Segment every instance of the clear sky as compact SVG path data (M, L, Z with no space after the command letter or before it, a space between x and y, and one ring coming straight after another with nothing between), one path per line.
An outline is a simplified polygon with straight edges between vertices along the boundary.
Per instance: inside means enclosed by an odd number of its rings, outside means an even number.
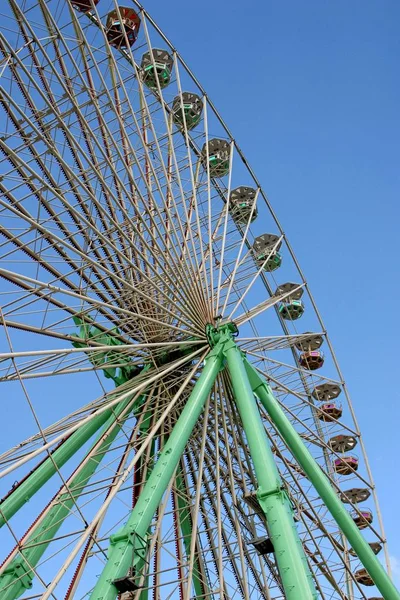
M399 265L399 195L400 86L399 82L400 42L399 32L400 0L265 0L193 3L182 0L171 2L148 0L144 4L191 67L231 129L261 181L296 252L329 331L351 393L377 485L397 581L400 585L399 451L400 399L398 382L399 362L399 331L397 311L400 302Z
M146 8L165 32L192 69L232 131L268 195L300 262L328 329L351 394L377 487L397 583L400 587L400 454L399 333L397 309L400 304L399 252L400 142L400 39L399 34L400 0L274 0L230 1L142 0ZM30 390L45 397L47 383L30 381ZM30 434L31 422L19 423L20 440ZM90 401L101 392L86 383ZM60 400L55 397L47 410L50 422L51 405ZM14 341L20 334L12 331Z

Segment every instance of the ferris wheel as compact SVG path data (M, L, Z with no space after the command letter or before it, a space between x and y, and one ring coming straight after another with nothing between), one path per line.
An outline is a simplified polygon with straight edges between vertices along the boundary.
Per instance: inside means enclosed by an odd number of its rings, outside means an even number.
M178 52L140 4L130 0L121 6L110 0L10 0L1 5L0 58L1 109L0 218L1 333L0 366L3 414L0 463L0 599L183 600L223 600L400 599L391 579L386 542L372 477L350 399L324 326L294 254L261 185L218 112Z

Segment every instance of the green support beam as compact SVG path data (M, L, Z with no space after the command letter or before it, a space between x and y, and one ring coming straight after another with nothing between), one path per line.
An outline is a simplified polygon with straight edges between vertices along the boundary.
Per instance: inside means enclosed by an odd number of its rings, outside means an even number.
M80 318L75 316L73 319L75 324L80 327L78 336L82 338L82 342L71 342L75 348L86 348L88 340L93 340L102 346L106 345L110 346L110 350L106 352L93 352L87 353L88 358L94 367L103 367L103 373L106 378L112 379L117 387L140 373L143 367L131 364L131 359L123 357L120 352L116 351L113 352L111 348L116 347L124 343L116 336L120 335L120 331L116 328L107 333L102 331L93 323L88 323L88 316L85 321ZM116 363L121 366L115 368Z
M192 518L189 506L185 497L187 497L187 492L181 469L179 469L177 473L175 482L177 491L177 507L179 514L179 520L187 561L189 561L191 552L191 542L193 529L192 526ZM210 597L209 590L205 591L205 587L201 571L199 559L195 555L194 559L193 570L193 584L195 592L195 598L199 598Z
M143 435L147 434L152 422L152 418L153 414L151 410L148 410L144 417L140 426L140 434ZM154 462L155 450L155 440L153 437L150 447L149 458L151 462L149 466L146 468L145 477L145 482L147 481L150 475L152 468L152 463ZM147 600L148 596L149 588L148 589L149 581L149 577L148 572L145 576L143 585L144 589L139 593L137 600ZM135 474L137 469L139 473L139 478L143 471L145 467L145 458L143 454L138 461L135 466ZM137 497L140 493L140 489L137 495L135 489L134 494ZM133 506L137 503L135 498Z
M100 428L109 419L112 414L112 409L105 411L94 417L80 428L75 431L57 448L30 473L3 501L0 505L0 528L26 503L31 499L55 473L57 469L61 468Z
M58 502L52 505L37 528L33 531L24 544L27 548L17 555L0 575L0 600L16 600L22 593L31 588L34 575L32 570L37 564L66 518L91 478L119 432L123 423L132 412L133 406L126 410L132 401L132 397L118 404L87 455L93 454L70 480L69 485L70 493L66 492L59 493ZM134 404L140 403L141 397Z
M222 344L218 344L210 353L206 359L204 368L191 393L155 465L125 526L110 538L110 544L107 563L102 572L90 596L91 600L115 600L118 594L114 581L127 575L132 568L134 576L138 579L146 557L148 530L156 510L160 503L182 455L187 442L200 415L222 363Z
M302 468L313 485L372 579L385 600L400 600L400 594L377 558L364 538L327 478L314 459L273 395L267 383L258 373L250 363L245 358L245 366L253 391L259 399L297 461Z
M100 429L113 413L111 409L93 417L90 421L74 432L30 473L22 481L15 489L10 492L0 504L0 528L27 502L32 498L53 475ZM88 359L95 366L110 364L109 368L104 369L105 378L112 378L117 386L127 382L142 371L148 370L149 366L140 367L130 364L130 359L125 359L125 364L118 368L111 366L121 361L121 354L111 350L107 352L88 353ZM84 321L78 317L73 318L76 325L80 326L79 335L83 342L75 342L71 345L77 348L86 348L88 339L94 340L101 345L117 346L123 343L115 336L120 332L116 329L108 334L104 333L93 324Z
M285 595L286 600L314 600L318 597L302 544L297 531L290 500L283 486L270 446L244 364L242 353L232 339L224 348L237 406L246 436L258 483L257 498L266 518L268 532L274 548L274 552Z

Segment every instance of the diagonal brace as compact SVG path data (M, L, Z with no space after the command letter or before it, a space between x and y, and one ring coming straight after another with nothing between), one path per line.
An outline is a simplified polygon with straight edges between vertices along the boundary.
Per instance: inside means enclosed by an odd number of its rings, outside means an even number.
M245 368L250 381L252 391L256 394L279 432L295 458L306 474L355 552L378 588L385 600L400 600L400 594L354 522L325 475L316 462L273 395L269 386L247 359L244 359Z
M236 403L246 436L258 483L257 498L266 518L267 527L273 547L278 568L285 594L286 600L316 600L317 596L311 572L309 568L304 550L294 522L292 506L279 474L249 380L243 360L243 355L233 340L226 344L224 350L231 379Z
M223 345L220 343L215 346L206 359L204 368L191 393L182 412L173 429L141 493L139 498L126 523L115 535L111 536L107 562L90 596L90 600L115 600L118 594L118 590L114 582L124 577L131 569L137 579L144 564L146 551L146 542L149 528L155 512L160 503L182 455L198 418L204 406L216 377L221 368L223 360L222 349Z

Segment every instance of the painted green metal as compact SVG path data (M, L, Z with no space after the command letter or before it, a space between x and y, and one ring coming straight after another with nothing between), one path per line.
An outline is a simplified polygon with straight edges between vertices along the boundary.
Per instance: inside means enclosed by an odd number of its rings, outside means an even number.
M210 323L206 325L205 332L210 346L213 347L220 342L224 343L230 341L232 337L236 337L239 333L236 324L232 322L228 322L220 325L216 327Z
M25 479L0 502L0 528L53 476L57 469L61 468L100 428L113 414L112 408L94 417L70 436L32 471ZM83 341L72 343L76 347L86 347L86 339L94 339L102 345L118 346L122 343L114 334L119 333L117 329L109 334L104 333L94 325L83 320L78 317L73 317L74 323L80 327L79 334ZM148 366L143 367L131 366L128 359L125 365L119 368L113 367L104 370L105 377L113 379L117 386L125 383L143 370L148 368ZM120 354L109 352L102 352L95 355L91 353L87 356L94 366L107 363L120 361Z
M143 368L142 366L132 365L130 359L123 357L120 352L114 352L111 350L107 352L92 352L87 354L88 358L94 367L105 366L110 363L109 368L103 368L103 372L106 378L112 379L117 387L131 379L138 374ZM117 336L121 332L116 328L109 332L111 333L106 333L101 330L93 323L87 323L88 317L84 321L78 317L73 317L74 322L79 328L79 336L83 339L82 343L73 341L72 345L77 348L83 348L87 346L87 340L94 340L101 345L117 346L124 344ZM117 367L112 364L122 365Z
M285 593L286 600L312 600L318 597L302 544L297 531L293 516L290 500L282 484L256 402L244 364L242 353L232 339L224 348L237 406L246 436L259 486L257 492L258 501L266 517L267 527L272 544L280 576Z
M110 544L107 563L100 576L90 596L91 600L115 600L118 592L113 582L117 579L125 576L131 568L137 579L145 562L148 532L149 527L155 512L170 481L178 464L188 440L203 408L209 393L222 364L222 344L218 344L210 353L206 359L204 368L198 380L155 465L125 526L110 538Z
M245 366L253 391L257 396L293 454L295 458L306 474L352 547L384 598L386 600L400 600L400 594L356 525L327 478L313 458L277 401L274 397L268 384L258 373L250 363L245 359Z
M0 576L0 599L5 600L15 600L28 589L32 587L32 582L34 575L31 568L36 566L59 529L76 501L79 497L113 442L120 429L122 424L132 411L133 406L124 414L125 409L132 403L132 396L114 407L114 411L108 420L89 452L95 451L94 455L89 458L73 478L69 484L70 493L64 492L59 495L57 504L53 504L38 527L29 537L24 544L30 546L15 557ZM123 414L122 419L118 419Z
M157 75L158 77L158 81L161 89L165 88L169 84L171 77L171 73L167 66L164 64L156 62L155 67L151 64L144 68L144 76L143 81L149 88L153 89L157 89Z
M179 515L179 519L186 556L188 562L189 560L191 552L192 526L192 519L189 507L184 497L187 496L187 492L183 478L181 469L179 469L176 476L177 500ZM203 582L205 578L202 578L200 565L198 560L195 556L193 568L193 583L195 591L195 598L199 598L210 597L210 593L208 589L206 590Z
M268 259L264 265L263 268L265 271L270 272L274 271L280 267L282 263L282 255L276 250ZM264 262L267 256L265 254L257 257L257 261L260 267Z
M152 422L152 418L153 414L151 410L148 410L145 415L141 423L139 428L141 435L145 435L148 431L150 427ZM145 481L147 481L151 473L153 467L152 462L154 460L155 452L155 440L153 439L151 443L150 451L149 456L150 460L150 464L146 470ZM145 576L143 586L144 589L139 593L137 600L148 600L149 590L148 586L149 582L149 577L148 572ZM141 475L145 462L145 458L143 454L135 466L135 473L136 469ZM139 494L141 493L134 490L134 506L137 500L136 500Z
M26 477L3 501L0 505L0 527L2 527L25 503L29 501L54 474L58 468L60 468L77 452L112 415L112 410L110 409L94 417L84 425L71 434L60 446L53 451L51 457L49 456Z

